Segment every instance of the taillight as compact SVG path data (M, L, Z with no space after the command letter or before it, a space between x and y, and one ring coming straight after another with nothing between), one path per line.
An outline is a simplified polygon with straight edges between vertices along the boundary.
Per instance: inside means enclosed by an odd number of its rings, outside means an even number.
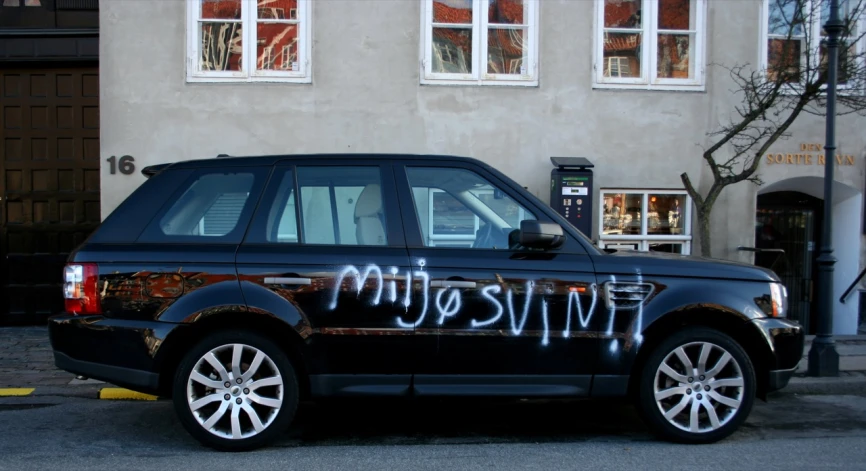
M66 265L64 273L64 294L66 311L70 313L84 315L101 314L101 306L98 295L98 266L94 263L77 263Z

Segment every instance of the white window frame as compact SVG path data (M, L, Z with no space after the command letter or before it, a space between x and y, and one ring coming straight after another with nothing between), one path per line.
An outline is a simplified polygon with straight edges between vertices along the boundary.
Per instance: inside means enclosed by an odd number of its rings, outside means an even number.
M186 58L187 82L273 82L312 83L311 62L311 0L297 0L296 19L286 18L278 21L289 24L293 23L298 24L298 70L285 69L271 70L256 70L258 62L256 38L256 25L258 13L257 0L241 0L241 20L204 20L211 22L238 22L242 28L242 71L200 71L201 38L200 31L200 11L202 0L186 0L187 8L187 47ZM276 60L276 51L272 51Z
M422 41L420 41L420 84L457 85L538 86L539 67L538 54L539 6L540 0L524 0L526 7L526 39L529 43L525 55L525 70L523 74L487 74L488 66L488 0L469 0L473 5L473 20L471 25L472 37L472 72L467 74L449 73L434 73L432 69L433 39L432 35L433 23L433 0L421 0L421 21ZM454 24L464 27L469 24ZM444 23L438 26L452 24Z
M820 7L818 16L812 15L808 18L809 23L806 27L810 32L804 32L801 60L805 60L807 55L811 56L809 60L814 64L818 64L820 58L821 34L823 27L820 16ZM769 66L768 43L772 35L769 34L770 4L773 0L761 0L760 38L758 63L762 72L766 74ZM855 23L855 34L860 34L866 26L866 15L861 14ZM800 89L804 82L792 83L783 90L784 93L799 93ZM855 54L860 56L866 48L866 36L855 44ZM861 88L855 84L839 83L837 87L840 93L844 93L847 88ZM805 0L807 11L813 11L812 2L830 1L828 0ZM841 10L842 4L840 0L840 16L844 18L845 12ZM812 40L812 45L807 42L810 36ZM860 61L865 60L861 56ZM807 77L801 77L803 81ZM826 88L825 84L822 88Z
M599 190L598 207L599 220L598 227L598 244L600 248L610 247L615 248L622 248L626 246L633 246L638 251L648 251L651 243L678 243L683 245L682 254L691 254L692 232L691 216L692 208L692 200L685 189L664 189L602 188ZM631 235L604 234L604 200L606 194L637 194L642 196L641 205L641 234ZM648 212L650 195L660 196L677 195L685 196L685 203L681 210L683 221L683 235L648 234Z
M658 78L657 73L658 34L669 30L658 30L658 0L641 0L642 23L641 32L643 45L640 60L642 65L641 77L604 77L604 55L605 29L612 30L619 28L604 28L604 0L595 0L594 22L593 73L593 88L602 89L628 89L682 91L705 91L706 46L707 30L707 0L695 0L695 30L689 30L695 37L695 57L689 59L694 61L695 76L691 79L669 78Z

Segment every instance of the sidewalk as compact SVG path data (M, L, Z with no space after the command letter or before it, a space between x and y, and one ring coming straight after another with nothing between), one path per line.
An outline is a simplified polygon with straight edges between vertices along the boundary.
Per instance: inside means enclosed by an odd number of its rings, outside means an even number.
M92 380L84 381L75 379L73 374L55 368L46 327L0 327L0 388L38 388L37 394L89 395L98 394L99 390L112 385ZM806 376L807 368L807 359L813 336L807 337L804 355L797 372L789 384L782 392L794 394L866 394L866 334L855 336L836 336L835 340L840 357L840 377L818 378Z

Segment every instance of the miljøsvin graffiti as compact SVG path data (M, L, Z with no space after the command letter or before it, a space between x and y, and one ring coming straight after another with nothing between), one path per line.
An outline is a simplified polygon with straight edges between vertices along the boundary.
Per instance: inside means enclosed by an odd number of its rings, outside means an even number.
M354 280L354 290L359 297L369 280L375 285L375 292L370 302L373 306L381 305L384 293L387 302L393 304L399 302L407 309L413 304L413 281L419 282L422 288L419 301L421 311L415 322L409 322L398 316L395 320L396 326L406 329L416 328L424 322L431 307L430 276L424 269L425 262L421 259L418 263L419 270L405 271L404 276L406 289L401 298L397 283L399 268L394 266L386 268L389 280L377 264L369 264L362 268L351 265L340 267L335 278L335 283L328 307L332 311L338 308L339 296L343 282L348 279ZM535 286L535 282L530 280L525 283L525 298L520 312L515 311L512 289L504 289L504 304L495 296L503 294L503 289L500 284L492 284L479 289L481 296L495 308L495 314L485 319L472 318L469 325L473 328L481 328L493 325L508 311L511 333L516 336L521 335L531 310ZM568 296L565 327L561 336L568 337L572 330L572 321L574 317L582 329L587 329L596 310L599 298L599 287L593 283L583 290L591 296L590 307L584 312L580 299L580 290L570 290ZM435 312L435 322L442 326L447 319L457 316L461 310L463 302L460 287L439 287L432 297L432 307ZM637 305L628 309L636 311L631 332L632 343L641 344L642 337L643 306L649 297L649 292ZM548 302L542 295L541 308L543 327L540 343L544 346L549 344ZM608 338L614 335L614 321L618 310L613 302L607 302L608 323L605 333ZM618 350L618 342L612 340L610 347L612 354ZM645 285L638 270L636 285ZM612 275L610 283L617 284L616 277Z

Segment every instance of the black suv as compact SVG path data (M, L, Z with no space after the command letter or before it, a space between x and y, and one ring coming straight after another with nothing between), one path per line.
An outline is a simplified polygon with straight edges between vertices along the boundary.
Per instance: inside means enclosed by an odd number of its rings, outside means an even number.
M65 269L66 313L50 319L50 338L58 368L139 391L173 398L177 415L190 434L208 446L232 451L264 446L290 425L299 400L338 396L400 396L631 397L650 428L666 439L691 443L716 441L731 434L748 417L755 398L786 386L802 355L804 338L800 325L785 318L786 292L775 273L755 266L674 255L601 250L548 206L499 171L475 159L445 156L373 155L308 155L215 158L151 166L142 171L148 177L71 256Z

